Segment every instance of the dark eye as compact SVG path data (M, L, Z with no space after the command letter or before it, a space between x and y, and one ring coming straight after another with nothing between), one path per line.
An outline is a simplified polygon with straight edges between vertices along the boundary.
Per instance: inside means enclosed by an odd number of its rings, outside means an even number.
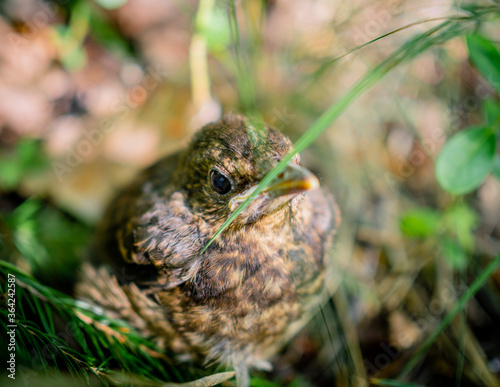
M217 170L213 168L210 172L210 182L212 187L215 191L216 192L221 195L225 195L231 191L232 187L230 180L223 174Z

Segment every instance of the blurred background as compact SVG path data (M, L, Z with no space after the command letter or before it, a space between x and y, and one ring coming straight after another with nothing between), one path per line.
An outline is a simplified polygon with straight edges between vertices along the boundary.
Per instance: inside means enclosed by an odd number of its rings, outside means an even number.
M327 108L344 96L357 80L406 42L468 9L453 1L242 0L185 1L177 0L6 0L0 3L0 252L2 259L33 275L43 285L69 293L94 228L110 199L142 168L182 148L196 129L226 113L260 114L265 121L297 141ZM331 298L312 322L274 360L274 371L256 375L253 385L332 386L362 385L411 382L417 385L500 386L500 270L494 270L488 283L466 304L457 301L500 251L500 182L492 173L467 195L452 195L441 188L434 175L435 160L447 138L467 127L483 123L485 100L498 105L498 85L483 76L472 66L463 35L432 46L415 58L396 67L359 98L302 153L302 163L313 170L338 200L343 220L332 256ZM493 9L493 17L481 23L467 22L471 32L475 27L494 41L500 38L498 2L486 2L474 6ZM445 330L439 324L457 304L463 307ZM420 345L435 332L440 333L419 353ZM45 369L48 373L55 365L49 361Z

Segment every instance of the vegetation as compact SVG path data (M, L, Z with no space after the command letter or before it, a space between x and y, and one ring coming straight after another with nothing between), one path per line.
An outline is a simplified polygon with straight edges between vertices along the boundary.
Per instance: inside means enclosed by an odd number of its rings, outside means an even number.
M16 383L51 384L169 385L208 377L190 385L214 385L233 377L214 368L200 370L178 365L124 322L113 319L92 306L71 297L72 285L90 242L95 223L113 192L152 158L173 151L189 133L189 128L218 115L220 109L243 111L258 127L265 121L288 133L294 141L294 150L265 177L256 191L223 225L221 233L247 204L283 170L295 153L301 153L337 197L344 218L332 260L331 295L313 321L275 360L273 373L254 375L252 386L355 385L416 386L420 385L499 386L500 341L497 333L500 320L500 154L500 57L498 41L500 9L497 4L454 4L451 14L409 21L373 34L362 30L363 43L301 56L300 51L317 43L269 36L270 18L290 17L294 6L265 1L246 2L202 0L194 6L189 2L172 2L168 11L187 24L180 27L190 38L182 44L189 56L163 58L165 78L154 64L155 52L147 43L155 37L146 27L154 11L139 13L131 0L74 1L31 4L32 12L26 17L12 4L3 6L2 25L10 27L9 40L19 61L36 44L49 53L45 69L32 69L35 88L45 88L41 73L53 74L45 93L56 95L50 102L52 114L39 130L0 112L0 268L2 348L9 346L9 279L15 277ZM438 135L426 129L422 114L436 105L449 116ZM104 111L94 100L112 93L116 84L106 82L108 77L122 85L125 97ZM152 33L163 32L173 47L176 43L168 28L175 24L157 20ZM386 27L406 13L394 10L393 17L370 20ZM331 27L339 40L347 17ZM97 93L90 87L92 76L106 85ZM64 82L73 84L63 94L56 91ZM91 152L80 152L84 140L90 144ZM436 81L424 72L436 67ZM322 20L318 12L309 16L316 24ZM349 13L354 19L364 4ZM420 64L423 57L431 61L433 66ZM128 140L133 146L117 152ZM138 143L147 150L135 154ZM168 68L176 59L181 65Z

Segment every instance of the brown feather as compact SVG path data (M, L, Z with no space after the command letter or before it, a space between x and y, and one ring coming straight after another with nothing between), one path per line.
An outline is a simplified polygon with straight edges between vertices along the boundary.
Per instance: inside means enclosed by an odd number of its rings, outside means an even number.
M178 355L178 359L204 363L219 362L233 365L237 371L238 383L243 386L248 383L247 369L253 367L266 368L268 360L290 336L303 326L311 314L322 291L325 267L331 248L332 238L339 221L338 211L332 196L322 190L315 190L296 197L272 212L262 214L257 211L244 213L201 255L201 250L231 213L228 203L230 198L256 184L291 148L290 140L271 127L257 133L242 116L227 116L199 130L187 150L164 159L142 172L132 184L121 193L108 209L98 230L93 263L94 267L86 266L78 290L80 296L103 307L115 316L125 319L146 335L156 338L158 343ZM215 165L231 179L232 191L226 195L218 195L210 185L209 173Z

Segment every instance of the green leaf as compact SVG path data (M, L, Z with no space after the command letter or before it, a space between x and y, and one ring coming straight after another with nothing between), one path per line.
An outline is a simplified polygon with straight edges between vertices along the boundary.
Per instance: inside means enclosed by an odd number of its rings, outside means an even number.
M102 7L109 10L115 9L120 7L124 5L127 1L128 0L96 0L96 3L100 5Z
M42 147L42 143L40 140L31 138L22 138L16 145L12 153L3 155L0 156L0 186L2 189L9 190L13 189L28 175L40 171L48 166L48 161Z
M481 35L473 34L472 35L468 35L466 39L469 52L469 57L474 65L485 79L489 83L494 87L498 94L500 94L500 54L497 49L490 41Z
M5 190L10 190L14 189L22 178L23 170L21 164L17 163L13 160L0 160L0 187Z
M437 212L430 209L420 208L411 210L402 215L400 219L400 229L404 235L412 237L427 237L436 234L437 229L440 219L440 214Z
M440 240L440 244L444 256L447 261L454 269L461 270L465 269L467 266L467 256L463 249L451 238L444 238Z
M89 33L93 38L107 49L122 56L129 56L131 53L131 48L129 44L107 17L105 13L91 12L89 22Z
M500 126L500 104L496 101L492 99L488 99L483 102L483 110L486 123L494 129L498 129Z
M64 67L70 71L77 71L83 68L87 61L87 56L85 50L80 46L75 43L70 49L66 50L64 54L61 57L61 61Z
M443 189L452 194L459 195L467 193L478 187L483 182L493 166L493 160L495 152L496 140L494 131L488 127L474 127L462 131L456 134L446 143L438 156L436 161L435 172L437 180Z
M500 155L496 155L493 165L492 172L495 177L500 180Z
M78 71L86 65L87 57L86 52L82 45L82 43L73 33L70 28L62 25L56 25L52 27L53 44L57 47L59 55L59 59L64 67L70 71Z
M474 242L473 229L478 225L478 216L468 205L460 203L447 210L444 217L445 221L445 227L451 234L455 236L457 241L463 250L471 252L474 247Z
M220 52L227 49L231 42L231 31L229 21L226 12L220 7L215 7L210 16L209 22L201 26L201 32L206 39L208 47L211 52Z

